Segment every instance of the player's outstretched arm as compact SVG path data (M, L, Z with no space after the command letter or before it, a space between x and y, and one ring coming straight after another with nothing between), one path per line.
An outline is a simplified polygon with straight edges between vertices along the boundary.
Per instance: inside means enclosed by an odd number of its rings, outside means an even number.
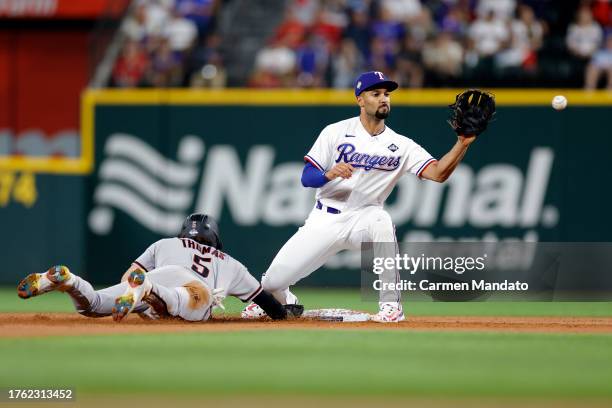
M430 180L438 182L443 182L448 179L457 166L463 158L469 146L476 138L475 136L463 136L459 135L457 141L450 151L443 156L440 160L430 165L421 173L421 177Z
M421 173L421 177L438 182L444 182L450 176L465 154L469 146L475 139L479 135L487 129L488 124L492 121L495 114L496 108L495 98L493 94L476 89L469 89L457 95L455 103L449 106L451 109L451 116L448 122L458 136L457 142L450 151L437 162L430 165Z

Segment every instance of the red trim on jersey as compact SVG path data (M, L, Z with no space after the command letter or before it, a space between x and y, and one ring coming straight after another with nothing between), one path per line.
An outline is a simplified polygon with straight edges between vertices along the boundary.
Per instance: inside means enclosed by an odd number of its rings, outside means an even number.
M136 261L133 261L133 264L135 264L145 271L146 272L148 272L147 267L146 269L143 265Z
M306 161L308 162L321 171L323 171L323 170L313 159L308 156L304 156L304 161Z
M421 177L422 173L433 163L437 163L437 160L433 159L431 159L431 161L425 165L421 171L419 172L417 176L420 177Z
M244 302L248 302L250 301L260 293L263 289L261 285L261 283L254 293L249 296Z

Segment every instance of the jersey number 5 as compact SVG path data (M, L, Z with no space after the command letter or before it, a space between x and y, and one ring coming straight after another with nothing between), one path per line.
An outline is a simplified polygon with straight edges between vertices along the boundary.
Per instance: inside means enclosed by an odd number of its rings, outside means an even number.
M191 267L192 270L206 278L209 274L210 270L209 269L205 264L206 263L210 263L212 259L213 258L204 258L194 254L193 259L193 263Z

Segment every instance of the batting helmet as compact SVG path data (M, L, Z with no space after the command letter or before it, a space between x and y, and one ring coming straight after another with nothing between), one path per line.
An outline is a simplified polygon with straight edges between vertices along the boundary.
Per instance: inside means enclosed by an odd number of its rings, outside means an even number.
M222 243L220 239L218 225L215 219L208 215L200 213L195 213L188 216L183 223L181 230L178 236L180 238L190 238L202 244L214 247L220 250L222 249Z

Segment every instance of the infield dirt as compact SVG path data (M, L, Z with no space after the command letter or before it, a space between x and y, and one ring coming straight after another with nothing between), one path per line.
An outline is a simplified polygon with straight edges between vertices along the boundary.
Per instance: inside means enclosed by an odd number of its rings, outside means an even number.
M423 316L408 316L406 321L398 324L382 324L373 322L345 323L306 320L302 319L278 322L270 321L247 321L234 317L225 317L215 318L206 322L192 323L177 320L145 321L134 315L117 324L110 317L100 318L89 318L72 313L1 313L0 318L0 338L89 335L134 333L215 332L250 330L317 329L335 329L350 330L359 329L433 331L441 331L445 330L462 331L528 332L539 333L612 333L612 317L511 317L471 316L467 317Z

